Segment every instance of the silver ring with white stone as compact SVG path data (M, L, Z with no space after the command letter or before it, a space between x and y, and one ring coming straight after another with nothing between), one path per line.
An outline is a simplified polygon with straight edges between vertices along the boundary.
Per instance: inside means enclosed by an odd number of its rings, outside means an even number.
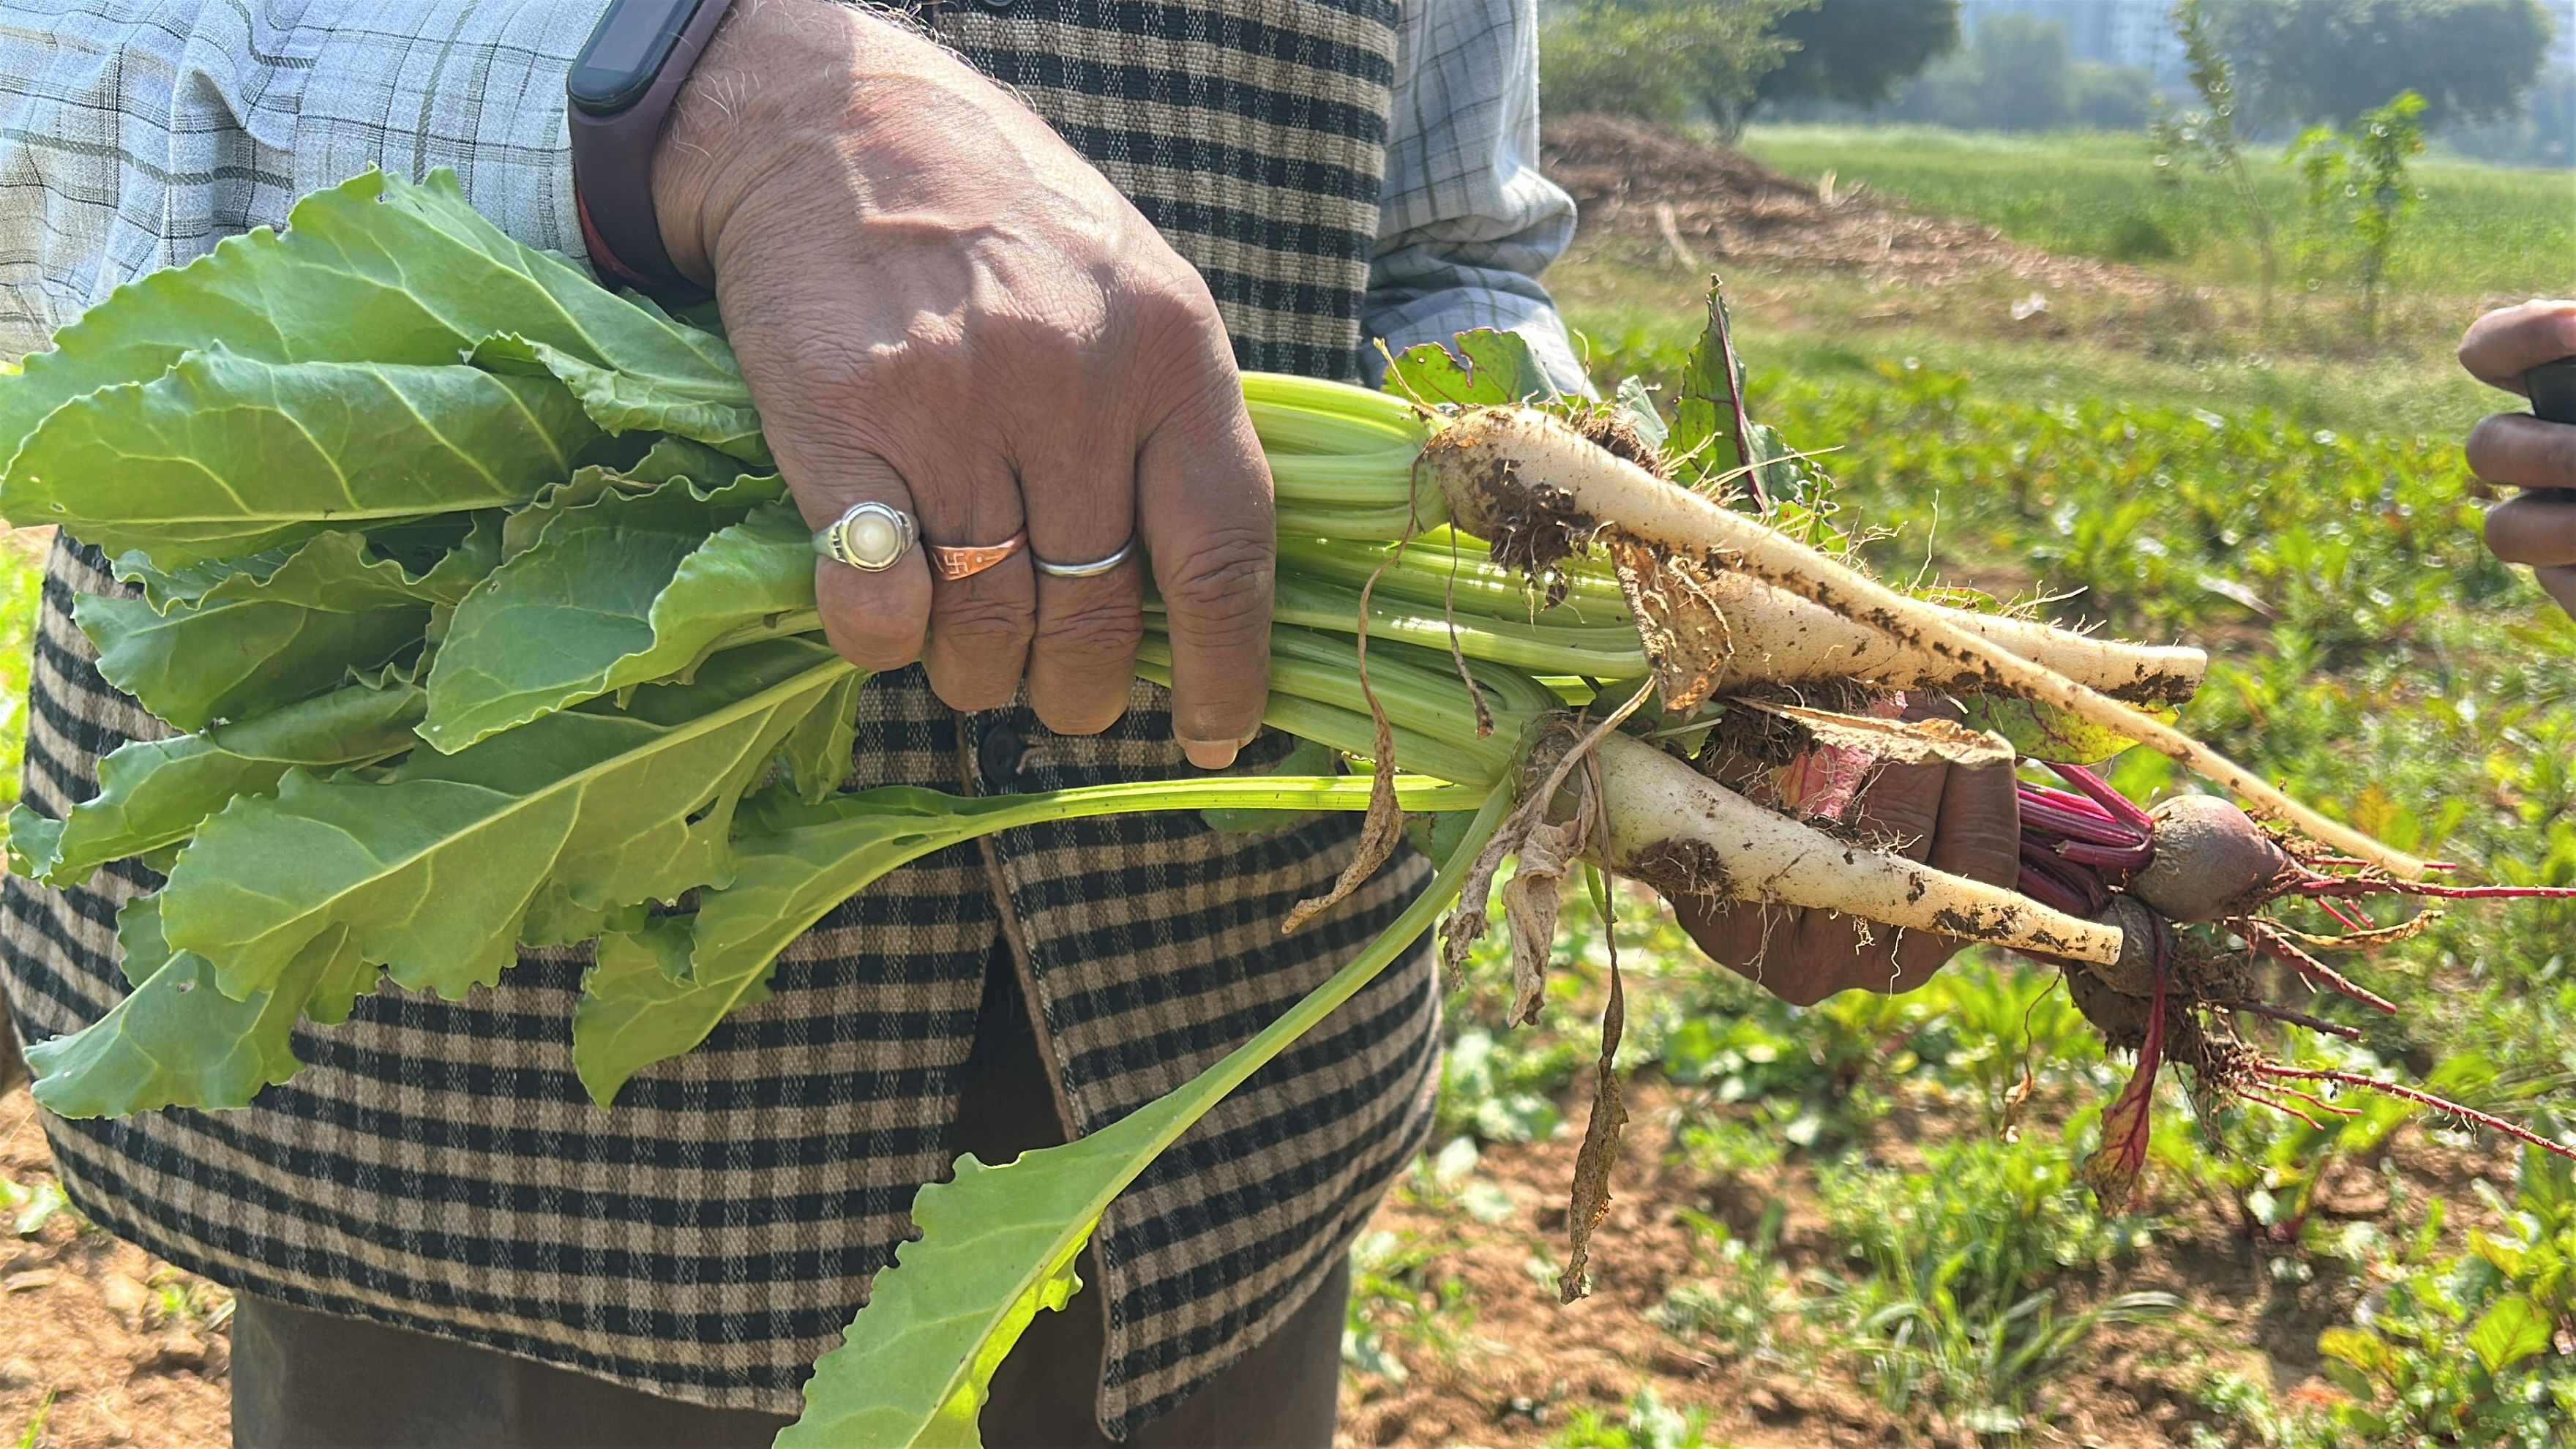
M1085 578L1103 575L1113 571L1129 557L1135 546L1135 538L1131 535L1130 539L1113 553L1097 560L1082 563L1060 564L1033 557L1034 566L1041 573L1056 578Z
M831 524L813 533L812 551L858 570L875 573L893 567L913 548L917 539L917 525L909 513L881 502L869 501L854 505Z

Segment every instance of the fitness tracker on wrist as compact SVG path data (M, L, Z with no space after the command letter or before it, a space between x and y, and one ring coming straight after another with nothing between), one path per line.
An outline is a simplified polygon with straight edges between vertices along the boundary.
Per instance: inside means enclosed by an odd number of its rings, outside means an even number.
M663 126L678 90L729 8L729 0L611 0L566 76L568 119L575 190L583 236L595 269L611 282L658 295L703 297L704 292L675 269L664 246L651 192L651 165Z

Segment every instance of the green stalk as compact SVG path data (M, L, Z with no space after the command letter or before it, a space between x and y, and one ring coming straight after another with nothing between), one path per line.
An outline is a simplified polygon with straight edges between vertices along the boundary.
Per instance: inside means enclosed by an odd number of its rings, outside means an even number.
M1393 725L1396 760L1401 768L1422 775L1482 786L1499 780L1510 770L1513 757L1509 744L1518 734L1506 735L1499 723L1495 736L1478 740L1469 720L1454 734L1435 735L1402 725ZM1373 721L1366 712L1274 688L1265 707L1263 723L1361 760L1370 759L1376 751ZM1137 675L1168 688L1170 682L1167 644L1150 636ZM1356 694L1356 685L1345 679L1336 693ZM1391 724L1398 711L1389 708Z
M1342 584L1355 589L1378 577L1374 593L1445 606L1487 617L1530 619L1542 612L1543 595L1517 572L1490 562L1482 543L1444 529L1403 544L1300 538L1283 528L1277 545L1280 573ZM1615 577L1588 568L1568 574L1572 589L1556 608L1566 612L1559 626L1628 626L1628 605Z
M1371 639L1390 638L1445 652L1453 641L1466 656L1529 670L1593 676L1635 675L1647 668L1642 646L1634 626L1560 626L1460 612L1454 623L1436 606L1372 594L1367 612ZM1360 604L1358 591L1283 572L1275 582L1273 617L1277 622L1346 634L1356 633Z

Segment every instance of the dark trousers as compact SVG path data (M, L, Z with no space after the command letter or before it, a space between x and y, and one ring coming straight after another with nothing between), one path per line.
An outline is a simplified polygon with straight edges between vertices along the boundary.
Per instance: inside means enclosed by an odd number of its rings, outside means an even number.
M241 1449L722 1449L767 1445L788 1420L767 1414L689 1405L485 1349L242 1295L233 1318L232 1393L234 1443ZM1278 1333L1126 1442L1141 1449L1330 1449L1336 1419L1340 1342L1349 1278L1345 1263ZM1093 1412L1107 1329L1100 1274L1087 1249L1080 1270L1086 1287L1063 1312L1041 1312L996 1375L980 1427L987 1449L1108 1449ZM1064 1140L1013 968L997 951L965 1080L954 1146L991 1163Z

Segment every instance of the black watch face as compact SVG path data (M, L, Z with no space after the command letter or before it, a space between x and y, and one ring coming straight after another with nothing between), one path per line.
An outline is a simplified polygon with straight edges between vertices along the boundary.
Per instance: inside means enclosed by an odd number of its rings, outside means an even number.
M588 114L612 114L633 104L648 90L670 53L677 38L706 0L612 0L568 75L567 90L571 105Z

